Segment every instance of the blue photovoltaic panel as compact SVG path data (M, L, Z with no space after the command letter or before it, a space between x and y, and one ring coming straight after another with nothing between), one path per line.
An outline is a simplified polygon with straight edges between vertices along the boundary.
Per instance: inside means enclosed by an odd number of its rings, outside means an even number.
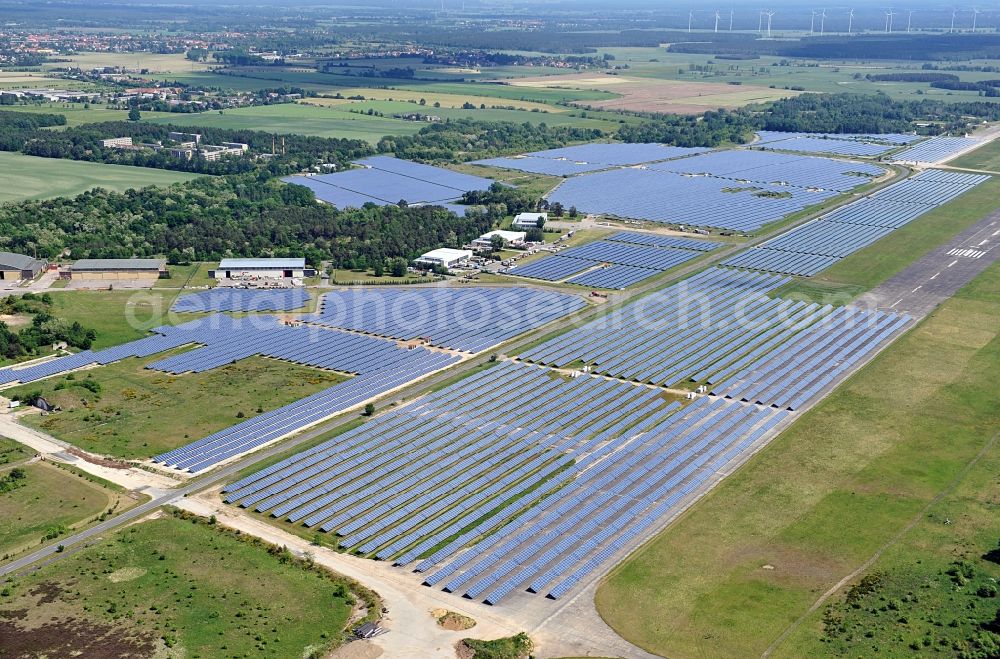
M827 153L839 155L865 157L871 157L883 154L897 147L890 144L878 144L867 142L808 136L803 136L782 140L770 141L759 146L764 149L788 150L806 153Z
M623 231L609 236L607 240L626 243L659 247L668 247L708 252L717 248L719 244L711 241L699 240L670 236L664 236L652 233L644 233Z
M590 271L569 279L567 283L590 287L620 290L645 280L658 274L660 271L646 268L615 264Z
M929 140L904 150L894 155L893 160L901 162L939 163L947 160L959 153L983 143L982 141L973 138L957 137L934 137Z
M290 311L300 309L309 302L309 294L304 289L298 288L275 290L262 290L220 287L207 291L182 295L177 298L172 307L174 312L241 312Z
M758 131L758 140L752 145L759 145L784 140L802 138L822 138L840 140L845 140L902 146L923 139L921 135L892 133L878 134L867 134L847 133L843 134L829 133L813 133L770 131Z
M547 197L550 203L558 202L567 207L575 206L585 212L666 223L713 227L743 231L753 231L786 215L823 201L837 193L831 190L816 190L759 183L741 184L732 180L709 176L688 176L650 169L620 169L568 178Z
M585 259L602 263L610 263L662 270L667 270L679 264L699 256L698 252L670 247L650 247L610 241L596 241L568 249L560 253L560 257Z
M709 175L741 182L750 182L811 189L816 188L839 191L847 191L885 173L884 169L872 164L841 161L827 158L749 150L731 150L714 152L669 162L649 165L651 169L687 174Z
M323 296L320 313L305 318L308 322L407 340L417 338L427 339L432 345L473 352L481 351L582 308L586 303L576 295L516 287L506 288L477 287L456 289L403 287L405 288L361 289L329 293Z
M360 207L367 203L387 205L405 201L411 205L428 204L443 204L457 200L467 191L488 189L494 181L439 168L385 156L378 156L358 161L363 168L316 176L292 176L281 179L287 183L303 185L313 191L316 198L341 208L350 207Z
M453 171L442 168L409 161L387 156L375 156L356 161L356 164L376 170L390 173L452 189L460 195L466 191L488 189L494 181L484 178Z
M589 163L579 163L574 161L524 156L519 157L504 157L487 159L476 161L472 164L496 167L552 176L567 176L606 169L609 165Z
M563 159L571 161L616 166L633 165L687 156L710 150L698 147L692 148L669 146L652 143L611 144L593 143L528 153L527 156L550 159Z
M727 266L805 276L814 275L847 256L885 237L931 210L951 200L990 178L985 175L929 170L882 189L872 195L837 209L817 220L793 229L752 249L737 254L722 263Z
M559 281L588 269L597 266L595 262L589 260L569 258L555 255L547 256L527 264L513 266L502 272L507 274L548 281Z

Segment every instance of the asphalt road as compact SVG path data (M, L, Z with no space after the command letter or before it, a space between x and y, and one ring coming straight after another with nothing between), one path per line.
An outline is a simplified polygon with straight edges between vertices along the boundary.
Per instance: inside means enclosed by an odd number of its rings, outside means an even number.
M923 318L975 277L1000 258L1000 211L996 211L946 243L925 255L899 273L860 298L859 304L906 313L918 319Z

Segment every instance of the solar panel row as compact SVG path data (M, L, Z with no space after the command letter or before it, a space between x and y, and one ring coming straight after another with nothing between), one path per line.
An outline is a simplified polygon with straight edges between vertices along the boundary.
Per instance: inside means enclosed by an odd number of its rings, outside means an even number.
M720 245L714 242L669 236L663 236L658 234L623 231L609 236L606 240L657 247L669 247L707 252L715 249Z
M308 292L300 288L276 290L260 290L219 287L205 291L182 295L177 298L172 306L174 312L202 313L207 312L243 312L288 311L300 309L306 305L310 298Z
M769 131L758 131L758 141L754 144L764 144L776 141L805 137L855 141L896 145L901 146L921 140L923 136L913 134L883 133L868 134L850 133L841 134L833 133L816 133Z
M523 266L513 266L501 272L507 274L553 281L560 281L566 279L568 283L591 287L614 289L623 289L700 256L702 252L670 246L654 247L613 240L601 240L568 249L558 255L548 256ZM679 243L695 243L699 249L703 249L701 241L672 239ZM663 237L664 242L671 240Z
M645 169L620 169L573 177L566 180L547 197L550 203L560 203L566 207L575 206L584 212L665 223L712 227L741 231L754 231L762 226L834 196L837 192L830 190L811 190L803 188L759 183L746 184L713 176L689 176L649 168Z
M329 293L323 296L319 313L304 318L308 323L348 329L406 340L419 338L426 339L433 345L471 352L480 352L531 329L537 328L583 307L587 303L576 295L523 288L412 288L356 289Z
M774 140L758 145L763 149L787 150L808 153L826 153L838 155L860 157L871 157L880 155L898 147L890 144L880 144L854 140L844 140L806 135L779 140Z
M522 353L521 359L561 368L579 362L590 365L595 372L633 381L669 385L688 379L701 381L776 348L831 313L831 308L768 297L767 293L788 281L780 277L714 268L622 308L610 316L594 321ZM774 382L774 397L764 402L772 403L780 399L778 393L794 384L793 374L785 373L786 377ZM812 371L819 377L825 376L834 364L820 364ZM850 317L852 324L871 317L864 311ZM830 320L835 331L842 319L835 317Z
M612 167L629 166L682 157L704 152L708 150L704 148L687 148L648 143L618 144L593 143L529 153L520 156L485 159L473 162L477 164L555 176L568 176L607 169Z
M569 380L552 376L546 369L505 362L227 486L226 501L338 535L340 546L402 565L426 556L415 569L425 572L442 563L448 564L426 578L429 585L448 581L449 591L475 579L466 592L494 604L520 585L541 592L542 585L573 574L597 570L608 546L648 531L665 513L664 501L673 506L777 423L784 414L770 410L752 411L738 404L702 399L684 410L643 387L588 376ZM512 390L532 391L532 404L526 408ZM458 550L473 540L480 541L450 563Z
M884 168L868 163L848 162L827 158L774 153L754 150L717 151L679 160L649 165L649 169L694 175L699 174L743 182L839 191L847 191L885 173Z
M974 138L941 136L935 137L895 154L892 159L898 162L940 163L948 160L959 153L981 144L980 140Z
M442 204L455 201L468 191L487 189L493 184L492 180L460 173L445 169L384 156L376 156L356 162L363 168L310 177L294 176L281 179L286 182L302 185L313 190L317 198L340 207L359 207L367 203L379 205L395 204L402 200L412 204Z
M877 241L929 211L948 202L990 178L986 175L929 170L884 188L871 195L837 209L813 222L800 226L757 247L735 255L722 263L728 266L807 276L812 276L847 256Z

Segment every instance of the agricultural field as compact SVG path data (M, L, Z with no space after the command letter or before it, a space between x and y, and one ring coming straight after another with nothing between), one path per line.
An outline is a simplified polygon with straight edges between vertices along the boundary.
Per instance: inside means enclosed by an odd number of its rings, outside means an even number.
M67 119L66 128L92 123L110 121L123 121L127 119L127 111L115 109L94 105L87 107L82 103L64 103L49 102L27 105L3 106L4 110L21 112L63 115ZM176 115L175 113L155 112L142 112L143 119L165 118ZM52 130L62 130L62 126L50 128Z
M373 143L387 135L408 135L418 132L425 124L416 122L349 112L339 106L323 107L316 105L290 104L275 105L230 109L223 112L210 112L195 114L176 114L151 120L152 123L216 128L254 130L277 133L295 133L314 136L364 140Z
M538 89L565 88L603 91L616 94L618 98L594 101L579 101L578 104L604 110L694 114L722 108L732 108L775 100L795 94L786 91L772 89L762 86L657 80L632 76L595 73L582 73L558 76L545 76L519 79L510 82L511 86Z
M774 440L763 453L719 485L682 518L610 574L596 595L600 614L625 638L651 651L672 656L729 656L762 652L828 588L893 540L900 546L882 559L911 562L920 549L941 541L940 560L946 563L953 554L955 536L942 527L954 515L979 541L995 543L1000 534L995 515L977 512L995 493L996 445L983 457L983 472L963 472L1000 429L1000 416L993 394L1000 386L1000 330L995 321L1000 311L1000 265L993 266ZM818 649L818 614L794 636L796 644L779 647L780 655L802 656ZM887 639L881 650L908 655L909 632ZM934 498L957 484L968 513ZM921 523L937 528L935 535L921 539Z
M146 363L159 360L164 354L144 359L132 358L90 370L19 386L4 393L9 397L39 393L63 411L47 416L29 416L22 419L24 423L92 452L127 459L146 458L190 442L249 418L292 402L343 381L344 377L329 372L262 357L251 357L210 371L173 376L144 368Z
M73 529L85 525L106 511L125 509L134 505L135 500L127 496L117 487L100 483L93 477L77 471L70 467L58 466L48 462L32 460L34 451L9 439L0 437L0 482L16 484L10 489L0 489L0 556L13 555L47 540L53 540ZM24 476L20 479L11 479L11 474L17 468Z
M51 87L63 89L79 89L87 87L85 83L48 77L44 74L36 72L0 71L0 90L6 90L27 89L43 87Z
M165 186L198 178L196 174L166 170L36 157L10 152L0 152L0 170L4 170L4 185L0 193L0 203L65 196L75 196L97 187L119 191L156 185Z
M273 656L282 657L319 656L341 642L354 605L363 596L369 608L378 601L369 593L358 593L354 584L338 576L292 559L284 552L224 530L212 524L167 515L129 527L98 544L5 585L0 602L0 631L5 647L20 656L63 656L68 651L87 656Z
M920 71L922 62L916 61L837 62L782 58L765 56L750 60L734 60L718 59L708 54L670 53L661 48L608 48L599 50L600 54L608 53L616 58L615 64L629 64L628 75L652 79L725 83L736 82L757 87L800 88L810 92L836 93L843 92L872 94L883 92L894 98L918 100L922 98L957 101L975 100L980 97L976 91L957 91L933 88L926 83L869 81L864 76L882 74ZM976 72L954 72L963 82L995 78L995 74Z
M104 52L80 52L66 57L61 57L60 63L42 66L46 69L54 67L78 67L85 70L103 67L121 67L139 69L146 69L151 73L164 73L205 70L215 63L195 62L186 58L183 53L164 53L142 52L126 53Z

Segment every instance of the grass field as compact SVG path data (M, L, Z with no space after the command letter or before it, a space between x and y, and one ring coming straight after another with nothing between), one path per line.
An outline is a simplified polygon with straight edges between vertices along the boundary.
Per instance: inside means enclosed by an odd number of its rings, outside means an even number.
M177 290L155 290L79 291L65 290L53 294L53 315L70 322L79 321L84 327L96 329L98 335L92 348L100 349L120 344L147 336L149 328L168 323L168 312L175 298L181 293ZM182 321L187 316L179 316Z
M322 656L326 649L340 642L355 599L350 582L288 560L287 556L208 524L167 517L136 524L97 544L21 578L0 599L0 637L5 638L5 646L19 650L15 656L295 657Z
M12 555L22 550L36 546L45 537L57 538L71 528L87 522L109 509L127 507L132 500L117 492L108 489L72 471L60 468L46 462L28 462L35 452L11 440L0 437L0 478L16 467L26 472L25 485L0 494L0 556Z
M870 289L901 271L919 257L980 220L997 207L997 200L1000 193L1000 180L993 178L953 201L933 210L868 247L843 259L814 277L795 281L774 293L778 295L796 294L818 301L826 301L825 295L834 294L850 299Z
M678 521L612 572L596 594L600 614L625 638L656 653L674 657L720 657L758 655L814 602L819 594L860 565L910 522L949 484L1000 429L1000 412L994 396L1000 385L1000 263L991 268L799 420L753 460L721 484ZM802 647L819 648L814 635L787 649L788 656L811 656ZM1000 534L995 513L967 520ZM883 646L885 656L907 656L906 639L901 636L891 652ZM978 484L996 490L995 471ZM924 523L945 524L941 515L927 516ZM907 533L919 550L919 535Z
M219 128L256 130L278 133L297 133L307 135L365 140L374 143L384 136L413 134L423 127L424 123L347 112L342 106L326 107L298 104L281 104L226 110L222 113L214 112L195 114L176 114L151 120L150 123Z
M219 283L217 279L208 276L209 271L217 266L218 262L200 262L184 265L169 265L168 270L171 277L157 280L152 288L177 288L182 286L193 287L213 287Z
M26 105L6 106L1 109L11 111L48 114L60 114L66 117L67 121L66 127L73 127L90 123L110 121L126 121L128 111L111 109L96 105L86 107L79 103L50 103ZM143 119L172 116L172 113L150 112L142 112ZM62 128L58 126L55 130Z
M991 142L948 163L949 166L992 171L1000 171L1000 140L992 140Z
M141 359L133 358L79 373L20 386L6 392L7 396L40 391L51 403L61 406L63 411L47 416L26 416L24 422L88 451L128 459L145 458L190 442L254 416L300 399L345 379L329 372L262 357L251 357L210 371L172 376L143 367L165 355ZM85 381L99 384L98 394L84 387Z
M156 185L163 186L196 178L194 174L165 170L28 156L18 153L0 152L0 168L4 173L4 185L0 192L0 203L37 199L47 199L62 196L74 196L97 187L119 191Z

